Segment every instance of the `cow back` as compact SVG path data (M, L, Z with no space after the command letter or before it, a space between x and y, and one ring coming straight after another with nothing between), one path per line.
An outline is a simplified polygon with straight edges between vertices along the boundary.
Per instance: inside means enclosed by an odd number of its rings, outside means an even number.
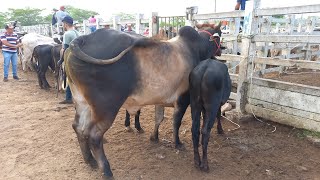
M113 30L100 29L95 32L75 39L73 43L77 43L82 51L88 55L94 58L101 59L107 59L112 58L118 55L124 50L130 46L134 44L134 43L137 39L144 38L141 36L122 32Z

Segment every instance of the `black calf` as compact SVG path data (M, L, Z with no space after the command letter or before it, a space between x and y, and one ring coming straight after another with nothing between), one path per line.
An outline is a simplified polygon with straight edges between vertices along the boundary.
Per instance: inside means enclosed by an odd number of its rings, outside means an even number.
M38 75L38 79L40 88L46 89L50 88L50 86L46 79L45 75L48 68L49 66L54 72L56 68L56 63L54 60L57 55L56 56L56 52L59 52L61 48L61 44L60 46L46 45L39 45L35 47L32 55L31 62L33 65ZM35 60L35 62L33 62L33 57Z
M219 119L217 127L219 135L223 133L223 131L220 120L221 118L221 107L228 99L230 95L231 91L231 80L229 75L227 66L219 61L209 59L201 62L198 66L194 68L189 77L190 85L190 98L191 102L192 124L192 137L194 149L194 158L195 166L199 168L204 171L209 171L207 153L207 148L209 140L211 130L214 124L215 118ZM203 123L201 132L202 136L201 142L203 151L203 157L201 162L198 147L199 147L200 127L200 117L202 111L203 117Z
M136 128L138 132L143 132L143 130L140 125L140 120L139 122L140 114L141 110L139 110L135 116L135 128ZM130 126L130 115L128 111L126 110L125 124L125 128L126 127L128 131L132 131L131 127Z

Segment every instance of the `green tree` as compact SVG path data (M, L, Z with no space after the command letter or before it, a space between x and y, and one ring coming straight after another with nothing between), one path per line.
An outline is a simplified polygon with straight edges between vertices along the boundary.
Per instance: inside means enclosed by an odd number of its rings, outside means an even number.
M284 15L272 15L272 17L280 19L283 19L284 17Z
M7 21L7 17L5 13L0 12L0 29L4 28L5 24Z
M39 24L44 23L44 19L41 15L41 14L44 9L33 8L27 7L28 8L20 9L16 9L10 8L8 9L7 18L8 19L11 21L13 21L17 20L22 26L26 26Z
M169 23L169 18L163 19L165 18L161 18L160 17L159 22L160 20L159 25L161 28L166 27L180 27L185 26L185 18L183 17L172 17L174 18L170 18L170 22Z
M53 14L49 14L43 17L45 23L51 23L52 22L52 18Z
M120 20L135 20L136 19L136 15L134 14L129 14L122 12L118 13L113 15L116 16L120 17Z
M69 14L74 20L75 21L77 21L82 22L82 21L87 19L93 15L100 15L97 12L93 11L87 10L76 8L72 6L66 6L66 10ZM51 19L50 20L51 22Z

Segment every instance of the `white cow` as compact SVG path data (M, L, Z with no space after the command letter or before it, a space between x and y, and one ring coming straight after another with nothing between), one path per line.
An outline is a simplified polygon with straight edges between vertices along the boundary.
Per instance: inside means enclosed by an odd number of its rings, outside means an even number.
M54 42L53 38L41 35L34 33L29 33L27 34L21 38L23 46L22 45L24 57L22 57L22 67L25 72L27 69L27 65L32 71L31 59L34 48L39 45L48 44L58 44Z

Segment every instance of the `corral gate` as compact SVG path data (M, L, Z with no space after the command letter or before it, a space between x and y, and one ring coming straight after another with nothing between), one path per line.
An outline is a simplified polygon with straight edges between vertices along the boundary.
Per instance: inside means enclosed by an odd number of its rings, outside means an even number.
M184 16L169 16L165 17L158 16L157 19L157 28L158 26L157 33L164 36L168 39L170 39L176 36L177 34L177 33L181 27L185 26L186 21L186 17Z

